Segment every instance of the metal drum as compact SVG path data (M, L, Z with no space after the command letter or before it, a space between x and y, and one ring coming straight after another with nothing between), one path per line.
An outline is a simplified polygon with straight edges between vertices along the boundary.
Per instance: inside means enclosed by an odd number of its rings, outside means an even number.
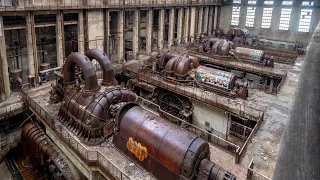
M44 63L40 64L40 71L43 71L51 68L49 63Z
M124 152L128 156L144 167L144 168L153 173L153 175L159 179L171 180L174 179L193 179L197 171L202 160L209 158L209 144L194 134L142 108L138 105L133 103L127 103L118 113L116 119L116 130L114 135L113 142L117 148Z
M264 51L260 50L245 48L241 47L237 47L236 49L235 47L235 55L239 58L243 59L247 59L255 61L263 61L265 57L265 55Z
M232 89L236 80L236 76L233 73L219 70L217 69L212 68L203 66L199 66L196 71L196 79L201 82L205 83L212 86L216 86L227 89Z

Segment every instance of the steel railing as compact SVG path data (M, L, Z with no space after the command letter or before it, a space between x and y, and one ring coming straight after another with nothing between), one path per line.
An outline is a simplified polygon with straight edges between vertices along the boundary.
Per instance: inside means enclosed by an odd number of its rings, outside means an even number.
M254 163L252 159L250 163L250 165L249 163L247 174L247 178L245 179L250 180L271 180L271 179L261 174L254 170L253 171L254 165Z
M148 109L150 109L158 114L162 117L166 117L170 119L180 123L182 128L183 128L199 136L213 145L224 150L225 151L227 151L235 156L236 156L236 153L240 150L240 146L237 145L229 141L209 132L186 121L172 115L162 110L161 110L160 106L148 100L138 97L137 101L136 102L142 106Z
M243 118L258 121L265 112L253 107L248 105L243 101L237 101L236 99L234 103L227 103L231 100L229 98L218 95L208 90L199 87L198 83L194 81L187 83L183 83L175 81L169 80L168 78L161 76L157 74L152 74L152 78L143 68L139 68L137 73L124 69L125 74L131 77L137 77L141 81L145 81L149 83L162 88L173 92L189 98L220 109L228 111L230 113Z
M249 144L252 140L252 139L255 135L260 127L261 124L263 120L264 114L263 114L257 122L255 126L250 134L241 148L238 153L235 161L237 162L235 163L240 163L241 160L245 154L247 150Z
M161 110L160 106L140 97L139 97L137 101L139 104L148 109L150 109L161 116L170 117L170 119L174 119L176 122L180 122L182 127L195 134L198 135L216 147L217 147L232 154L235 158L235 163L238 165L246 152L247 148L253 137L256 133L260 127L261 124L263 120L264 115L260 116L260 117L257 123L253 129L249 128L246 129L246 136L244 144L241 146L235 144L229 141L209 132L201 128L189 123L170 114Z

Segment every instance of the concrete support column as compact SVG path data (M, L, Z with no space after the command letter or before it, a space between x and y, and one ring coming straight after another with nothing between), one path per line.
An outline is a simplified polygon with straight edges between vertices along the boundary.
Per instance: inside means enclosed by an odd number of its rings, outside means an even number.
M147 14L147 30L146 47L146 51L147 53L151 53L152 52L152 48L153 32L153 9L148 9Z
M178 44L181 44L182 40L183 30L182 26L183 28L183 20L184 8L179 8L178 13L178 19L177 30L177 34Z
M299 24L300 16L301 8L299 7L293 7L292 10L289 26L289 31L293 32L289 34L291 35L291 38L289 39L295 39L295 38L297 35L298 28Z
M5 38L4 30L5 29L1 28L0 37L0 53L1 59L0 57L1 62L0 67L1 67L0 72L0 77L1 83L0 88L0 102L4 101L10 97L10 84L9 79L8 66L6 49ZM4 27L3 24L3 16L0 16L0 27Z
M208 33L208 26L209 12L209 7L205 7L204 10L204 16L203 29L203 33Z
M217 5L216 4L214 11L214 29L216 30L218 27L218 11L219 9Z
M105 53L109 56L110 56L109 52L110 48L109 49L110 41L110 10L107 9L106 11L105 24L105 46L104 50L105 48Z
M281 12L281 8L279 7L274 7L273 10L272 17L271 28L271 32L278 32L280 20Z
M159 29L158 36L158 46L161 51L163 48L164 33L165 23L165 9L163 8L159 10L159 26L158 31Z
M85 52L85 47L84 38L85 40L84 33L84 21L83 12L79 12L81 13L78 13L78 52L82 53L83 55Z
M87 11L88 16L87 21L88 22L87 26L87 30L88 34L87 35L89 42L89 49L96 48L103 51L104 49L104 14L102 9L98 9L92 10L91 9Z
M184 9L185 13L184 14L184 38L185 43L188 43L190 39L189 36L190 38L190 30L189 32L190 28L189 30L190 26L189 28L190 24L190 8L188 7Z
M64 27L63 18L63 14L64 13L60 12L56 14L56 39L57 57L57 63L58 67L62 67L62 66L64 62L64 56L65 58L64 51L65 50L64 43Z
M258 6L256 7L255 16L255 20L254 25L255 29L260 30L262 25L263 9L265 8L262 6Z
M170 8L169 15L169 23L168 38L168 48L171 49L174 45L175 31L174 33L175 27L175 10L173 7L171 10Z
M198 11L199 9L198 18L198 33L197 31L198 35L202 34L202 32L203 28L202 30L203 24L203 7L199 7Z
M208 20L208 34L211 35L212 35L212 31L213 21L213 8L211 5L209 8L209 13L208 17L209 15Z
M240 12L239 23L239 27L244 28L246 27L246 21L247 7L245 6L241 6Z
M140 44L139 42L140 38L140 10L135 10L134 13L133 17L134 21L133 34L133 58L136 59L137 59L137 56L139 52Z
M35 27L34 20L34 16L32 13L28 13L26 16L26 20L27 36L27 44L28 60L29 76L30 78L34 77L35 79L35 83L39 82L38 81L38 75L37 77L38 71L38 66L37 53L36 40Z
M191 7L190 27L190 34L191 42L194 42L195 38L196 28L196 9L197 11L196 7Z
M125 13L124 9L121 9L119 12L119 16L118 16L119 18L118 23L119 21L118 30L119 36L118 34L119 40L119 48L118 53L119 51L119 56L118 63L122 63L122 59L123 61L125 57L124 55L125 51L124 53L125 48L124 33L124 25L125 17L124 13Z

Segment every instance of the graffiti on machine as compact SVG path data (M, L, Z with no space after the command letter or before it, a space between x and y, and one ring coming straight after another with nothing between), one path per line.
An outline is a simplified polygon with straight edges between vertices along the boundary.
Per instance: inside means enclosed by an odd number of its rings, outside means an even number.
M136 141L134 141L132 137L129 137L128 142L127 140L126 146L129 151L134 154L136 158L137 158L141 161L142 161L147 158L147 148Z

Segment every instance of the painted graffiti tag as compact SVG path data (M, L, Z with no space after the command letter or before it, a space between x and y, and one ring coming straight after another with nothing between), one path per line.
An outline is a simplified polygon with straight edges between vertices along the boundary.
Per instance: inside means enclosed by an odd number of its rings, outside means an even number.
M127 142L126 145L127 149L132 153L141 161L142 161L147 158L147 148L139 143L135 141L134 141L132 137L130 137Z

